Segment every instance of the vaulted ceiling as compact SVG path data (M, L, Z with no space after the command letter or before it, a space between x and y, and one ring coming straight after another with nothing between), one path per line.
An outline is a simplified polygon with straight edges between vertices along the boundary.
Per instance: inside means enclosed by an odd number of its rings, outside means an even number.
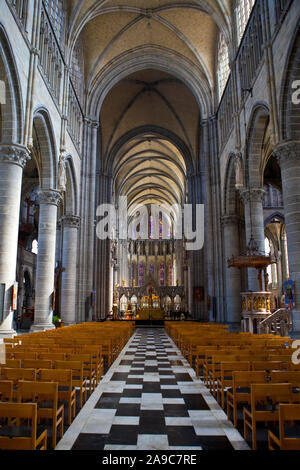
M69 32L68 37L70 45L74 45L79 36L84 41L85 77L87 89L99 71L125 53L149 45L166 50L171 51L179 57L184 57L201 70L212 88L214 84L214 71L217 35L220 30L229 41L230 35L230 0L100 0L68 0L69 26Z
M68 38L70 46L74 46L78 40L82 42L84 59L84 76L86 95L89 99L97 88L101 88L110 71L122 61L122 74L110 79L99 108L100 116L101 142L99 151L100 167L114 176L114 196L127 194L129 207L140 204L184 204L186 196L186 176L199 156L201 120L202 116L201 101L211 104L206 107L213 109L215 90L215 72L217 45L220 30L228 42L230 38L231 10L231 0L68 0L69 23ZM206 97L197 97L194 88L180 75L180 70L187 75L191 73ZM134 54L140 54L142 64L132 72L126 64ZM178 73L168 68L169 60L175 60ZM147 53L151 58L151 65L145 58ZM156 60L160 62L160 66L156 66Z

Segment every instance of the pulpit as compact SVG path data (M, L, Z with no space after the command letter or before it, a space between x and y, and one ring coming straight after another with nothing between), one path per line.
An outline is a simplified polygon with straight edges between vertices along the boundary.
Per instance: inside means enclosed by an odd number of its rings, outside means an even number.
M241 327L242 331L246 332L257 333L259 329L259 323L266 318L271 314L271 292L261 291L256 292L241 292L242 300L242 312Z

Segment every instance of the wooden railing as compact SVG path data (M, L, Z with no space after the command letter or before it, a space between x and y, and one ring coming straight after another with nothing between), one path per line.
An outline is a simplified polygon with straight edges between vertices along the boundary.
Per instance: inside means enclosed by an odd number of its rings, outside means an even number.
M266 318L259 323L258 330L258 334L269 334L271 333L282 336L287 336L291 330L292 326L292 322L291 315L290 311L283 308L280 308L271 314Z

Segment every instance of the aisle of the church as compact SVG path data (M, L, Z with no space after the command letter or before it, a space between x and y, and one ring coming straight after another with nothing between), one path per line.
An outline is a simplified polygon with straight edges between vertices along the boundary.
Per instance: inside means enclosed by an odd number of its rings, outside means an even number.
M248 450L249 448L240 434L233 426L203 383L195 377L195 373L173 342L162 329L139 328L136 332L113 365L109 370L57 446L55 450L227 450Z

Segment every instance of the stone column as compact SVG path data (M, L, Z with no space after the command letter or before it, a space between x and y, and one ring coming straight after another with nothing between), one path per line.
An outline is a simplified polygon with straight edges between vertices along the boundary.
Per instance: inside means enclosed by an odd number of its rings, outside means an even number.
M265 192L262 188L252 188L250 189L245 189L240 191L241 198L244 204L245 210L246 243L248 245L251 235L251 228L252 230L252 235L258 246L258 250L263 254L265 253L264 221L263 214L263 203ZM259 291L259 283L257 278L258 272L255 268L248 268L248 289L254 291Z
M7 337L11 337L16 333L12 328L13 317L12 304L12 287L16 277L16 268L19 226L20 200L21 196L22 178L23 169L29 159L30 159L27 148L19 145L7 145L1 144L0 147L0 283L5 285L3 316L0 311L0 338Z
M77 216L71 215L67 215L61 218L61 223L63 231L62 256L62 264L63 270L62 274L61 297L61 313L62 319L65 325L70 325L76 323L76 312L77 308L76 303L76 291L77 269L78 238L78 231L80 223L80 218Z
M52 322L53 312L51 302L51 295L54 289L55 250L56 236L57 212L57 208L61 200L61 194L59 191L50 189L41 189L38 194L38 200L40 209L39 216L38 243L37 268L36 274L35 297L35 304L34 323L31 328L31 331L42 331L55 328Z
M292 313L293 323L293 330L292 335L297 336L300 334L300 142L292 141L281 143L277 145L274 151L278 158L281 169L282 186L284 206L285 224L287 238L289 267L289 278L294 281L295 289L295 308Z
M222 218L223 227L224 245L225 267L225 280L226 322L232 325L234 329L239 329L241 321L241 298L240 294L241 290L241 275L239 268L227 267L227 260L233 256L239 255L239 240L238 217L234 215L227 215Z

